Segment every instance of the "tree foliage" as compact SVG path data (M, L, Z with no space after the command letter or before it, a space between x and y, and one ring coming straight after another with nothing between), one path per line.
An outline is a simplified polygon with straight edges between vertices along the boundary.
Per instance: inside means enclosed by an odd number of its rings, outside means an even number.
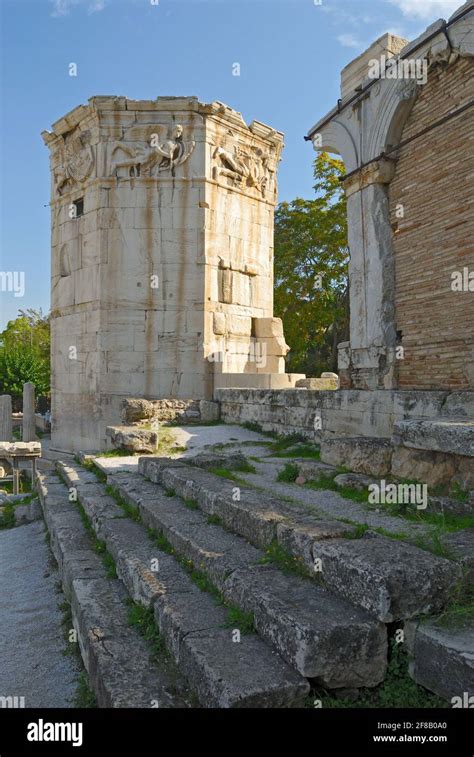
M348 337L348 263L349 255L347 242L346 201L339 179L344 173L343 162L325 153L320 153L314 162L314 170L316 199L307 200L298 198L289 203L284 201L277 208L275 219L275 314L283 319L286 340L291 347L287 369L294 372L301 372L318 377L322 371L335 371L337 366L337 344Z
M11 394L14 401L22 398L23 384L29 381L35 385L37 397L50 395L50 329L49 316L44 316L41 311L29 309L25 311L20 310L17 318L8 322L7 326L4 331L0 333L0 394Z

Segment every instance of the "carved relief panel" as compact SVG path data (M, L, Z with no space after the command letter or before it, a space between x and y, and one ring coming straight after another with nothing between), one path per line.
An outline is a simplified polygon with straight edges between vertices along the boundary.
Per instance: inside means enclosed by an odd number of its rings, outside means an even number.
M89 130L81 131L77 129L63 136L59 144L59 161L53 173L54 179L54 186L56 194L60 196L74 187L74 186L83 182L92 174L95 166L95 158L94 149L90 142L91 138L91 134Z
M227 148L220 146L216 147L213 153L213 178L218 181L223 180L229 186L245 190L252 190L259 196L265 199L274 200L276 193L276 159L269 153L255 145L244 146L235 144L231 147Z
M195 141L192 135L186 135L184 127L180 124L176 124L166 134L166 127L159 125L150 126L140 130L140 134L130 129L125 137L131 140L116 143L112 149L110 174L119 177L155 177L162 173L174 176L176 168L187 160L193 152L195 145ZM140 141L135 141L138 135Z

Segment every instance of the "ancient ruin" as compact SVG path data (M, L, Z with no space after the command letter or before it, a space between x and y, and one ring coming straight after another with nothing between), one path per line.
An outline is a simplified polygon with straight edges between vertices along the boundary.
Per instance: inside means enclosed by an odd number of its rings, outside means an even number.
M210 400L216 387L240 385L236 377L246 373L248 386L292 386L298 377L285 376L284 357L288 350L279 321L273 319L273 218L277 195L277 170L283 143L283 134L255 120L248 127L240 114L220 102L202 104L194 97L158 98L152 101L136 101L121 97L94 97L55 123L52 131L42 135L51 152L52 256L52 322L53 444L60 449L100 449L106 445L106 426L119 422L122 398Z
M466 3L446 22L439 20L411 43L387 33L341 72L341 96L336 107L313 126L305 137L318 149L341 154L347 171L344 186L348 203L348 230L350 254L350 341L339 345L339 374L341 389L336 392L291 391L264 393L251 390L217 390L223 417L229 421L254 421L273 431L299 433L322 442L322 458L337 464L348 464L348 446L358 446L360 471L370 472L374 453L383 445L386 457L385 473L438 485L453 480L466 489L474 486L474 227L474 215L472 211L474 63L473 3ZM410 66L387 66L395 56ZM378 65L379 78L373 78L374 63L382 61L387 69Z
M281 322L273 313L273 220L283 134L257 121L246 126L240 114L219 102L204 104L192 97L134 101L123 97L92 97L42 135L51 152L53 437L38 443L33 384L24 386L23 442L13 442L11 396L0 396L0 454L14 470L18 488L20 462L44 455L31 475L41 509L64 594L66 650L79 649L84 668L81 689L91 707L157 709L154 730L162 709L215 708L312 708L316 731L326 708L375 710L441 708L442 718L426 715L428 738L447 717L446 708L474 707L474 127L474 0L469 0L447 21L438 21L412 42L386 33L343 70L338 105L309 129L305 139L317 149L338 153L344 160L349 232L350 340L339 346L339 371L316 378L285 373L286 344ZM4 491L0 526L9 528L40 516L39 506L16 517L9 492ZM372 733L363 720L365 747Z

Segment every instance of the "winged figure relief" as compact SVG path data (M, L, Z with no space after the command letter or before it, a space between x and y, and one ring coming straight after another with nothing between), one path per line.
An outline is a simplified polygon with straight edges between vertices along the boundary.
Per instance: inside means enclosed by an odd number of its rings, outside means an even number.
M230 178L234 184L254 188L261 192L264 198L268 188L269 182L275 170L269 156L264 153L260 148L255 148L250 152L245 152L236 146L233 153L220 146L216 148L213 156L218 162L214 170L216 176L220 175Z
M130 177L147 176L153 176L155 168L159 172L168 171L174 176L175 168L185 162L194 150L195 142L192 138L188 143L183 140L183 127L178 124L174 128L169 138L165 141L161 142L158 134L152 134L147 145L120 143L116 144L112 153L112 162L113 172L118 176L121 169L125 169Z
M60 148L60 162L58 166L54 171L54 183L57 194L62 195L65 189L69 189L72 185L84 182L89 176L93 169L95 160L93 150L90 144L90 132L86 131L77 134L64 140Z

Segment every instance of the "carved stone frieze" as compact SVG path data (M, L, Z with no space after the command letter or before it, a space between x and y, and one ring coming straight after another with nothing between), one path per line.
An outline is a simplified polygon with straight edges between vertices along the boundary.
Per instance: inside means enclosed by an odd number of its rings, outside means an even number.
M55 190L58 195L62 195L65 191L76 184L84 182L91 174L95 165L95 159L94 150L90 143L90 130L75 133L62 137L62 143L59 148L60 152L60 160L59 164L54 171L54 178Z
M228 178L230 186L242 189L255 189L263 198L275 196L276 190L276 166L274 158L260 148L255 146L244 148L235 144L232 151L221 146L216 147L213 154L214 163L213 170L213 177L216 181L221 177Z
M159 127L155 128L148 142L134 143L119 142L113 147L111 171L112 175L135 177L143 176L148 177L155 176L162 171L174 176L176 167L184 163L191 155L195 146L194 138L185 141L183 137L184 131L183 126L178 123L172 130L168 138L162 141L159 132Z

